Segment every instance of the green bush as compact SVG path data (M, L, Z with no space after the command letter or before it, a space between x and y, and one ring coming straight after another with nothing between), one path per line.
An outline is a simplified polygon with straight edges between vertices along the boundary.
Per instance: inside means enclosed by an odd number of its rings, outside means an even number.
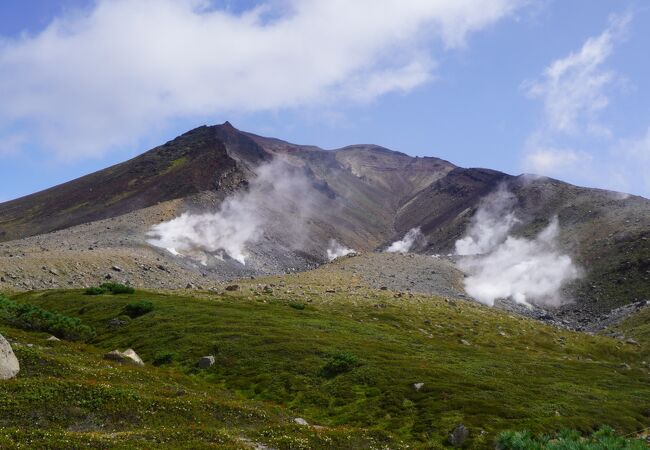
M327 378L332 378L340 374L350 371L361 364L357 356L348 352L342 352L332 356L321 369L321 375Z
M113 294L134 294L135 290L133 287L118 283L111 282L107 282L100 285L99 287L105 291L107 291Z
M299 310L304 310L306 306L305 304L297 302L290 302L289 305L292 308Z
M513 431L504 432L498 435L496 448L500 450L602 450L606 449L611 450L638 450L647 449L646 445L643 441L636 439L626 439L625 437L617 436L613 429L605 426L588 437L582 437L579 431L573 430L562 430L554 438L546 435L534 436L528 431L519 432Z
M104 289L103 289L99 287L90 287L85 290L85 295L101 295L105 293Z
M0 319L15 327L28 330L48 332L59 338L73 341L78 340L86 341L92 339L95 335L95 330L87 325L82 324L79 319L48 311L36 306L28 304L20 304L1 296L0 297Z
M143 301L132 302L128 304L123 308L122 313L132 318L136 318L146 314L154 310L154 306L152 302L143 300Z
M167 351L163 351L156 354L153 361L153 365L156 366L171 364L176 357L176 354L172 352Z

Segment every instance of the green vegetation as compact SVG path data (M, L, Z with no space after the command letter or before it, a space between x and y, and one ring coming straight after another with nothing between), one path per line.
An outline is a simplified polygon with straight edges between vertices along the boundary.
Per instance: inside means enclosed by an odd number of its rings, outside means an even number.
M587 437L583 437L579 431L573 430L563 430L554 437L546 435L534 436L528 432L515 432L509 431L500 434L497 440L497 448L500 450L644 450L649 447L640 439L628 439L616 435L615 431L609 427L604 427Z
M160 175L164 175L169 173L182 167L187 164L189 160L187 156L183 156L174 160L172 160L170 164L162 171L161 171Z
M0 384L0 410L16 411L0 418L0 443L10 430L21 440L39 443L69 439L79 447L82 439L92 439L95 447L119 444L127 448L141 447L194 448L209 447L211 438L219 448L246 448L239 436L279 449L310 448L445 448L449 432L462 423L471 431L465 448L493 448L498 435L507 430L530 430L530 436L553 435L566 428L588 434L608 423L621 435L648 427L648 404L640 400L650 398L645 341L636 345L605 337L566 331L468 302L425 296L395 298L391 292L366 288L347 271L317 271L263 280L241 281L239 290L221 294L201 293L191 296L139 291L133 294L88 297L80 290L58 290L15 294L12 302L33 305L79 319L97 330L91 346L60 342L50 350L17 348L18 356L27 363L15 383ZM102 352L132 347L146 363L145 368L121 366L99 360ZM112 319L124 315L128 304L148 301L155 309L115 327ZM0 332L14 339L43 345L38 335L4 327L0 320ZM67 397L81 412L75 415L48 409L47 404L64 404ZM200 371L195 364L204 355L215 355L215 366ZM325 428L301 427L292 421L296 416ZM33 426L34 414L42 418L38 431ZM303 309L292 308L291 303L309 305ZM70 433L79 427L93 432ZM278 289L263 289L273 283ZM50 377L58 381L50 388Z
M105 290L99 287L88 287L84 292L85 295L101 295L105 293Z
M156 354L153 360L153 365L157 366L168 365L166 364L171 364L173 361L177 356L175 353L167 351L163 351Z
M100 284L100 288L107 292L114 294L134 294L135 290L133 287L118 283L112 282L108 282L101 285Z
M326 363L321 370L321 375L327 378L332 378L336 376L350 371L359 366L360 364L358 357L351 353L347 352L339 353L331 357Z
M112 282L102 283L99 287L90 287L84 290L84 295L102 295L108 293L110 293L115 295L120 294L134 294L135 290L133 287L118 283Z
M144 315L154 310L154 304L150 301L142 300L140 301L132 302L127 304L122 310L123 314L128 316L133 319Z
M95 336L95 331L90 327L83 324L79 319L70 317L57 313L53 313L36 306L28 304L19 304L0 295L0 321L21 329L48 332L59 338L73 341L80 340L84 341L90 339Z

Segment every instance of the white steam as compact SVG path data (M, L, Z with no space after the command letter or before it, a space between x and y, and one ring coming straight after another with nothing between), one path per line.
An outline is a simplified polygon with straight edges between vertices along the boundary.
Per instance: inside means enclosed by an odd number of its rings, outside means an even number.
M276 158L271 162L259 166L255 171L257 176L251 180L248 190L236 193L224 200L218 211L199 214L185 213L175 219L155 225L147 234L150 244L167 249L171 253L194 258L205 264L206 253L220 259L225 255L245 265L248 255L247 246L258 241L266 230L272 231L275 235L285 236L293 243L297 243L304 234L304 222L311 215L317 194L306 177L300 170Z
M513 211L516 199L502 184L497 191L484 198L480 208L472 219L472 223L464 238L456 241L455 246L457 255L471 255L487 253L504 241L513 226L519 222Z
M405 236L400 240L394 242L384 251L391 253L406 253L410 251L413 246L416 242L424 237L421 232L420 228L413 228L407 232Z
M329 245L327 249L327 257L330 262L337 258L342 257L355 252L356 251L343 245L333 239L329 240Z
M473 255L459 260L459 266L470 275L465 280L465 288L468 294L479 301L488 305L493 305L496 299L507 298L526 305L535 304L557 306L562 303L561 289L564 284L580 277L580 270L574 264L570 256L561 253L557 246L559 227L557 216L553 218L548 226L533 239L509 236L512 226L519 222L513 214L514 200L513 195L502 188L486 198L474 217L466 236L456 242L456 250L458 255Z

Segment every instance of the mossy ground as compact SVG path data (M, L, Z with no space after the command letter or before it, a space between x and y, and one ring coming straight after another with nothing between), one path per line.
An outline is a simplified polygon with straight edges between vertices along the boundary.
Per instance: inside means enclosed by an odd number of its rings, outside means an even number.
M527 429L534 433L552 433L567 427L589 432L606 423L624 434L650 426L650 379L645 342L639 346L604 337L564 331L472 303L428 296L396 297L389 291L371 290L343 271L329 270L244 282L238 291L222 293L171 293L138 291L133 295L85 296L80 289L22 293L11 298L82 319L98 331L92 345L46 342L43 335L0 326L0 334L37 346L16 348L24 369L16 380L0 385L2 411L0 445L10 442L55 442L72 442L97 447L119 445L151 448L165 438L167 448L245 447L242 437L279 448L443 448L450 430L461 423L471 430L467 448L492 448L499 431ZM102 352L133 347L148 365L143 368L121 366L100 360ZM152 301L154 310L115 329L108 321L121 315L125 304L140 300ZM336 354L354 354L359 362L336 376L324 376L323 369ZM216 363L210 370L198 371L196 361L208 353L216 356ZM154 368L151 363L162 354L172 354L171 363ZM296 416L320 427L301 427L293 423ZM264 284L273 284L273 293L263 290ZM425 383L418 392L412 384ZM304 304L304 310L291 305Z

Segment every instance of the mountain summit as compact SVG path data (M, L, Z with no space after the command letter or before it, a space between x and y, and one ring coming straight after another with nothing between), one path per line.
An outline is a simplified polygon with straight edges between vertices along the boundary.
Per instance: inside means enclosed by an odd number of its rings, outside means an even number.
M650 202L644 198L579 187L544 177L514 176L488 169L462 168L442 159L431 157L413 157L375 145L353 145L332 151L242 132L227 122L221 125L198 127L133 159L58 186L0 205L0 256L8 267L16 266L16 255L24 254L23 271L31 257L39 271L46 261L63 266L89 260L99 269L114 260L126 264L136 259L179 269L183 279L223 278L308 269L325 261L328 242L333 240L351 249L364 252L384 249L414 228L423 234L413 252L432 255L453 253L455 242L462 238L485 197L502 186L511 192L518 221L512 230L515 236L532 237L557 217L559 225L559 243L585 271L583 278L570 287L570 295L589 307L604 310L650 296ZM228 260L201 267L148 244L146 235L152 226L187 212L200 213L217 210L227 198L249 190L259 166L279 158L308 180L309 187L326 199L305 223L305 237L299 245L279 236L288 230L263 229L245 267ZM15 288L25 287L14 272L3 278ZM83 284L93 278L89 275L69 282ZM305 192L287 192L296 202ZM37 286L48 281L33 277ZM137 283L144 275L129 280Z

